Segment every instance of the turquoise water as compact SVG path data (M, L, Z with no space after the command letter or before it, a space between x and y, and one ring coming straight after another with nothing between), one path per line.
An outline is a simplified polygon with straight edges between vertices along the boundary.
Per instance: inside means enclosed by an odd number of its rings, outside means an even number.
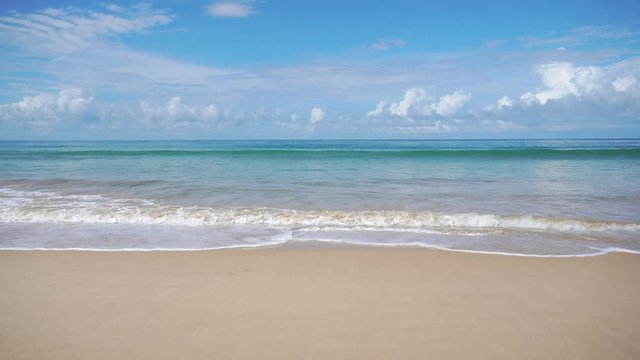
M640 140L474 140L414 141L213 141L85 142L0 142L0 248L198 249L276 245L292 241L319 241L391 246L424 246L460 250L532 255L587 255L619 250L640 252Z

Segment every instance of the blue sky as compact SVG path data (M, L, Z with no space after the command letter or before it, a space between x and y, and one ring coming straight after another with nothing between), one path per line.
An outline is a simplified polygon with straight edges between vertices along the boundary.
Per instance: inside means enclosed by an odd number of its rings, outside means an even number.
M634 1L589 1L573 2L543 1L288 1L280 0L242 1L172 1L91 3L83 1L3 1L0 10L0 139L160 139L323 138L526 138L565 137L640 137L640 6Z

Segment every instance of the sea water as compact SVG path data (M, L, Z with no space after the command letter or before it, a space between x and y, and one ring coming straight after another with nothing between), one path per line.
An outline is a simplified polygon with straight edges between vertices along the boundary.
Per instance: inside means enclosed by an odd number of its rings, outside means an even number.
M640 252L640 139L618 140L481 140L207 141L0 142L0 249L63 249L128 250L176 249L189 250L270 246L292 242L324 242L384 246L434 247L455 250L539 256L585 256L617 251Z

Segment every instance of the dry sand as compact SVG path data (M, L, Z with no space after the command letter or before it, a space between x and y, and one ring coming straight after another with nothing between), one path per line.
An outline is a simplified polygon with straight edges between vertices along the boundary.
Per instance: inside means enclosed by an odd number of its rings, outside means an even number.
M456 359L640 359L640 255L616 254L587 258L558 259L497 256L414 249L340 248L283 248L190 252L80 252L0 251L0 359Z

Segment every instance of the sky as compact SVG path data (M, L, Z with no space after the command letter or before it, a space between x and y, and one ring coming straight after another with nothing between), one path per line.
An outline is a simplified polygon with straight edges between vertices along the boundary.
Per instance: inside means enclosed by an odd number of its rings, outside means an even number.
M5 0L0 3L0 140L184 139L336 139L549 138L640 137L640 2L619 0L549 1L482 1L460 0L438 1L345 1L255 0L114 2Z

